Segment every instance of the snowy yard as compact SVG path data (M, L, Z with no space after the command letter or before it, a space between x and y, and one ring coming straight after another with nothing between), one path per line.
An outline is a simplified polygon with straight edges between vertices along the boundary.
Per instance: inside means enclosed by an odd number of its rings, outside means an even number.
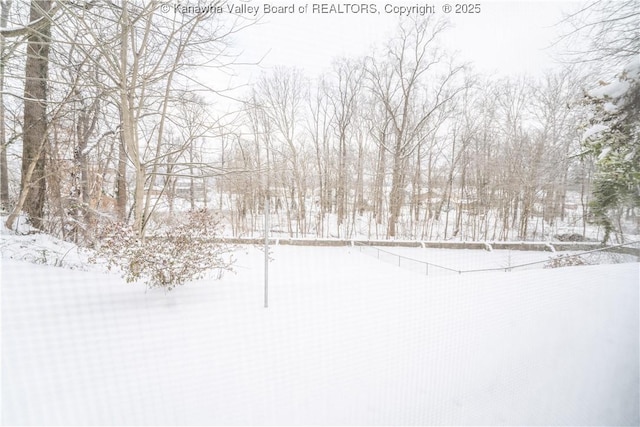
M238 252L237 274L228 274L220 281L198 281L168 293L125 283L118 276L37 265L4 258L2 266L2 424L84 425L89 424L309 424L638 425L639 421L639 267L638 263L425 277L351 248L321 248L276 246L270 269L270 308L263 308L263 253L251 247ZM461 265L490 266L506 262L495 254L481 251L454 251ZM424 260L424 249L403 249L403 254ZM427 252L450 258L454 253L444 250Z

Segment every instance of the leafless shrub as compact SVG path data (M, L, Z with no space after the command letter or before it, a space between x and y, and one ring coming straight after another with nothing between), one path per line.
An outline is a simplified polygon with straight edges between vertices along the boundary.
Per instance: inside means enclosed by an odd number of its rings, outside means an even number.
M549 259L548 263L545 263L544 268L557 268L564 267L586 265L590 264L580 256L576 255L560 255Z
M161 287L169 290L188 281L202 278L208 271L217 270L219 279L224 271L231 271L234 260L231 252L235 249L217 238L221 228L218 217L207 210L202 209L188 212L181 223L166 231L162 235L140 239L131 227L118 223L108 224L100 234L100 242L92 261L96 263L100 257L106 260L109 269L116 267L120 269L128 283L142 279L150 288Z

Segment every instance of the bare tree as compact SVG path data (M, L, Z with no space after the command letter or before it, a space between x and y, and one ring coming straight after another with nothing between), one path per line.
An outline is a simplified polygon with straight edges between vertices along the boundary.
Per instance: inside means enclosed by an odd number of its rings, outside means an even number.
M358 96L361 89L363 74L362 65L345 59L334 62L334 76L336 86L334 90L329 92L333 113L333 122L338 142L337 152L338 156L337 180L336 197L338 234L346 216L347 202L349 190L347 180L347 157L349 149L349 141L355 132L351 131L357 107Z
M5 103L4 96L6 59L8 59L8 50L6 46L6 41L4 36L0 36L0 210L4 211L8 209L9 205L9 196L7 151L8 145L6 134ZM11 0L0 0L0 29L5 28L7 25L10 9L12 4Z
M17 207L27 214L32 225L36 228L41 228L43 224L43 218L46 186L45 173L45 161L47 137L47 90L48 62L51 27L51 23L48 18L51 8L51 0L32 0L30 8L30 22L41 21L45 23L36 31L30 30L27 39L27 59L25 69L24 105L23 128L23 150L21 183L21 191L24 196ZM7 227L12 228L12 221L7 220Z
M393 139L384 147L392 155L392 179L389 200L389 216L387 237L395 238L397 233L397 225L405 199L405 190L407 175L407 161L422 141L422 131L428 126L434 114L454 97L462 89L461 85L453 86L455 78L464 68L447 61L446 55L438 48L438 39L447 28L445 21L430 17L426 19L411 21L400 26L400 35L391 41L387 49L388 61L380 62L370 58L368 62L368 77L370 88L384 107L389 118Z
M328 227L325 227L325 218L331 211L331 202L330 194L331 190L330 181L330 175L332 171L332 152L329 148L330 130L331 125L330 102L327 95L329 82L325 79L321 79L317 84L314 92L309 98L309 109L310 113L307 127L315 152L315 164L317 177L318 193L312 204L317 205L317 210L315 224L316 235L324 237L325 230L328 233Z
M569 27L558 42L567 46L562 56L572 63L594 63L611 71L611 67L619 68L630 60L636 58L640 52L640 38L638 34L640 27L640 3L635 0L591 0L585 5L581 5L579 9L567 15L560 24Z
M100 68L101 74L109 79L106 83L110 90L105 92L111 103L117 107L120 122L119 131L122 143L119 161L118 196L120 215L125 203L125 157L133 173L133 195L132 208L134 229L142 236L155 200L145 192L158 173L157 162L165 161L158 151L165 141L165 135L171 124L168 120L177 82L192 82L199 91L206 88L185 71L190 67L227 66L225 48L228 37L243 26L238 22L204 14L184 15L160 14L160 4L157 0L144 3L123 2L122 6L111 3L101 4L89 10L66 10L74 19L75 25L63 31L63 36L72 41ZM93 81L97 85L105 85L100 81Z
M566 216L567 194L570 184L570 176L580 164L576 157L580 149L581 129L576 124L581 122L584 108L581 108L582 92L581 88L583 79L578 74L575 66L571 66L559 72L545 74L541 80L532 87L532 98L531 103L532 115L537 123L536 130L537 137L543 141L544 149L544 160L539 171L541 178L541 185L540 189L542 206L542 226L540 231L543 235L551 231L545 229L546 224L553 228L557 220L564 221Z
M287 166L280 170L283 180L283 197L288 200L286 207L288 213L295 212L295 230L289 230L293 234L298 235L305 232L306 226L306 186L303 159L303 136L301 130L303 121L303 101L306 96L304 77L299 70L278 68L269 77L263 76L258 85L259 103L265 107L264 111L273 125L283 145L282 149L287 161Z

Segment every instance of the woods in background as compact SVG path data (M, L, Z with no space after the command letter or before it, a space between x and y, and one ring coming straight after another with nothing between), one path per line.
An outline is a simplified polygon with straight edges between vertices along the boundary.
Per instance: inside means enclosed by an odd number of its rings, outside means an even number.
M375 53L357 58L336 58L330 71L315 79L298 69L281 67L265 72L236 100L221 97L230 86L211 86L203 76L216 70L233 68L234 58L228 49L232 35L251 23L240 17L162 14L159 2L88 2L81 6L72 3L32 0L29 4L2 0L2 129L2 207L11 214L6 221L10 229L20 212L25 212L34 227L76 242L90 243L99 222L119 220L131 224L137 235L153 234L190 209L209 207L220 211L234 236L261 235L268 196L274 234L296 237L446 240L547 240L567 230L583 237L621 238L624 227L639 235L638 171L630 165L622 196L611 203L600 196L623 190L602 183L604 147L621 142L632 151L617 157L618 164L632 165L638 154L637 114L618 115L617 138L603 137L592 127L613 122L605 100L588 94L587 89L596 86L583 65L575 63L537 78L483 76L442 49L441 41L449 24L433 16L401 22L396 35ZM616 102L625 112L638 107L624 92ZM211 95L228 103L225 113L211 103ZM628 85L636 91L640 81L632 70ZM602 144L585 146L584 133ZM638 13L632 1L627 12Z

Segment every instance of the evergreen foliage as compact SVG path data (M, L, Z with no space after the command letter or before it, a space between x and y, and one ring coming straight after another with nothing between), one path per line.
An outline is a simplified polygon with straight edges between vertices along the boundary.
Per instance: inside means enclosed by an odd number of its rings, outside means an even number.
M605 228L604 243L608 241L612 232L616 231L621 232L615 221L616 215L619 219L623 209L631 209L640 207L640 63L626 68L614 83L603 85L587 94L587 101L593 108L593 115L590 121L591 127L584 142L585 154L594 156L598 170L595 177L593 194L594 198L591 203L592 222Z

